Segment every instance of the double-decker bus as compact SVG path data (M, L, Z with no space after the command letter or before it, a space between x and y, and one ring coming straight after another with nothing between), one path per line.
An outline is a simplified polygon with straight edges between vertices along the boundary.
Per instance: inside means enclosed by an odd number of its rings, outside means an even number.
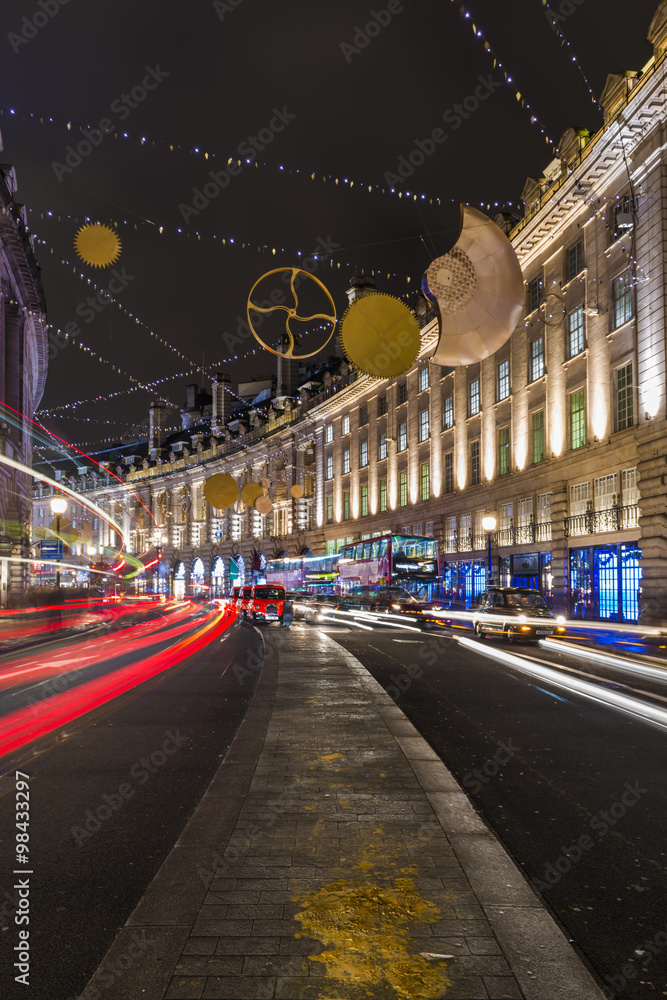
M401 587L420 599L427 601L437 600L439 595L439 567L437 541L429 537L393 534L380 536L344 546L339 553L339 592L345 594L357 587Z
M303 556L292 558L287 557L267 562L265 573L267 584L283 585L288 592L306 592L316 594L338 594L338 554L317 556Z

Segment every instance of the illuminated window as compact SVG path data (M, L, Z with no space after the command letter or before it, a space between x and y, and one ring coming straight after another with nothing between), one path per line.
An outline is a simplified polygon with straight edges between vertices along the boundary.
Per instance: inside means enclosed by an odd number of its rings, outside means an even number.
M343 450L342 461L342 473L346 474L350 472L350 449Z
M423 366L419 371L419 376L418 380L419 384L419 392L421 392L428 388L429 384L429 371L427 366Z
M633 366L631 361L615 371L616 388L615 397L616 404L615 409L616 431L624 430L633 425Z
M569 442L570 449L575 449L584 446L586 442L585 411L585 403L584 388L572 393L569 397L568 424Z
M359 419L360 426L365 426L368 422L368 407L365 405L360 408L360 421Z
M551 513L550 509L551 501L551 493L545 493L537 496L537 524L546 524L550 522L551 518Z
M444 493L452 493L454 490L454 474L453 453L449 452L444 455Z
M507 359L497 365L496 372L496 402L506 399L510 394L510 375L509 360Z
M532 312L538 308L542 295L543 284L542 279L539 277L534 279L527 284L526 305L526 312L528 313Z
M333 496L330 495L326 497L326 519L329 524L333 523L334 513Z
M420 464L420 499L423 501L430 499L430 476L429 463L428 462Z
M612 209L610 230L611 242L614 242L631 229L635 221L632 218L633 206L629 195L625 195L619 199Z
M383 432L379 435L378 448L378 460L383 460L387 458L387 436L385 432Z
M420 411L419 440L421 442L428 440L429 436L429 413L428 409Z
M333 423L328 423L325 427L325 443L333 443Z
M350 433L350 419L349 415L347 415L342 417L341 426L341 431L342 435L346 435Z
M543 376L545 372L545 349L544 336L540 335L530 342L529 364L529 382L535 381Z
M443 429L451 429L454 425L454 419L453 396L450 394L443 397L442 422Z
M568 340L567 341L567 357L572 358L584 350L585 343L584 318L583 307L580 306L568 314L567 319Z
M387 508L387 482L386 478L379 479L379 512L386 512Z
M535 465L545 460L545 412L543 410L532 413L532 460Z
M471 485L478 485L481 480L480 446L479 440L471 442L470 447L470 457L471 479Z
M406 402L407 398L407 383L405 380L398 384L397 401L397 405L399 405Z
M329 480L333 479L333 456L328 456L326 460L326 479Z
M349 491L343 491L343 520L350 520L350 495Z
M626 506L638 504L639 494L637 483L637 468L630 468L632 469L623 470L621 474L622 492L622 504Z
M498 430L498 471L501 476L510 473L511 469L510 448L510 427L505 427Z
M360 444L360 461L359 463L361 468L368 466L368 442L363 440Z
M468 385L468 416L471 417L479 413L480 409L480 380L478 378L471 381Z
M632 272L628 270L612 281L612 329L615 330L630 320L633 314L632 301Z
M570 503L569 510L570 516L579 516L587 512L590 499L590 482L585 482L570 486Z
M383 394L378 397L378 415L383 415L387 413L387 398L386 394Z
M399 452L403 451L407 449L407 421L399 423L398 434L398 450Z
M568 282L581 272L583 268L583 241L580 240L566 251L566 266L565 281Z
M361 516L367 516L369 512L368 497L368 485L361 485Z
M596 511L607 510L612 508L617 498L617 474L613 473L608 475L596 478L593 481L594 508Z
M400 472L399 481L399 502L400 506L407 506L408 502L408 494L407 471Z

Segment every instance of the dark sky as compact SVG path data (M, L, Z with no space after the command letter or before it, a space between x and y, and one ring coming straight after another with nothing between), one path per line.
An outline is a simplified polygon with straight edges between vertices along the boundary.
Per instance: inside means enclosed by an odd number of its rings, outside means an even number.
M81 343L144 383L184 373L159 387L162 394L180 405L193 363L208 366L255 348L254 341L235 342L234 335L252 284L269 268L295 265L321 241L335 246L333 269L326 261L315 272L331 290L340 316L346 305L345 289L356 270L376 271L379 289L399 296L417 287L433 255L446 252L457 239L459 202L488 206L518 204L525 177L540 174L553 155L472 31L474 20L554 140L571 124L597 131L602 121L578 69L579 64L599 95L608 72L640 68L652 54L645 37L658 0L634 0L632 7L620 0L554 0L551 6L572 46L564 48L550 25L541 0L471 0L469 21L461 17L458 2L331 0L199 0L195 2L107 0L44 0L49 18L36 0L4 0L0 14L0 105L17 113L0 116L5 161L17 166L20 200L29 206L31 228L54 252L38 245L50 322L59 328L76 321ZM140 325L109 304L90 323L76 311L93 291L87 278L106 288L112 272L77 264L72 238L85 218L116 225L124 247L117 268L130 277L116 299L145 325ZM96 442L120 433L127 422L144 420L152 395L142 390L45 417L44 422L74 442ZM70 345L52 360L43 408L128 389L132 381ZM230 157L245 159L244 141L266 129L267 147L255 155L262 166L246 165L195 215L182 210ZM380 193L386 175L439 127L447 136L401 186L420 200ZM67 173L54 168L83 137L75 122L96 126L105 118L129 141L108 135ZM237 380L276 368L273 356L258 349L248 360L221 364ZM121 97L141 85L148 68L165 77L131 109ZM491 76L491 89L465 122L454 110ZM357 30L373 20L373 10L384 25L360 36ZM275 110L293 117L277 132ZM166 348L149 330L178 349L187 361ZM57 119L57 124L42 124L29 113Z

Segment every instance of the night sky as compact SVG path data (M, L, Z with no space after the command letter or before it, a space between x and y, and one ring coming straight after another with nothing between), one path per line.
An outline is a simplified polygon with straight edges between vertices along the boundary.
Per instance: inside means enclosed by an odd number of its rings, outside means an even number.
M224 0L195 2L4 0L1 12L0 53L2 160L18 169L18 199L28 205L30 229L47 245L37 245L50 321L57 328L76 322L79 335L52 360L42 408L127 390L134 383L81 351L78 341L143 383L183 373L157 387L159 394L181 405L186 383L203 379L192 365L229 370L234 381L275 370L275 357L260 350L243 361L225 360L256 348L254 341L235 337L251 285L270 268L296 266L319 245L332 255L314 271L330 289L341 315L347 303L345 291L354 272L376 272L378 289L402 296L416 290L432 257L446 252L457 239L460 201L489 209L518 204L526 176L539 176L554 154L530 115L535 114L555 142L569 125L597 130L603 121L581 72L599 95L608 72L641 68L652 54L645 37L658 0L634 0L632 7L620 0L556 0L550 5L571 45L561 45L541 0L472 0L465 20L457 2L326 0ZM153 394L141 390L44 416L45 425L90 448L145 419ZM140 325L110 303L91 319L84 302L95 293L86 278L105 289L113 273L79 263L73 247L74 234L85 219L115 225L124 246L115 271L126 276L116 301L145 325ZM436 129L446 136L400 185L386 176ZM67 148L84 140L79 124L100 127L99 142L76 166L66 164ZM486 38L532 108L525 111L483 47ZM222 190L208 175L224 171L229 156L244 163ZM216 194L191 213L195 191L208 183ZM456 108L478 91L479 107L464 119ZM418 198L379 192L392 186ZM149 329L183 354L183 359L149 333ZM252 150L253 135L265 148Z

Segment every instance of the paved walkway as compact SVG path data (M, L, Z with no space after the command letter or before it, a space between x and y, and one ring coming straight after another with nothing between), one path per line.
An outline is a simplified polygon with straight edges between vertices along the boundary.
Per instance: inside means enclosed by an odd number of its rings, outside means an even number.
M391 699L353 656L318 630L296 626L288 632L265 629L266 656L256 694L234 744L179 841L83 993L81 1000L186 1000L224 998L231 1000L415 1000L477 998L543 1000L602 1000L602 993L510 858L479 817L456 781ZM233 664L239 683L247 683L258 664Z

